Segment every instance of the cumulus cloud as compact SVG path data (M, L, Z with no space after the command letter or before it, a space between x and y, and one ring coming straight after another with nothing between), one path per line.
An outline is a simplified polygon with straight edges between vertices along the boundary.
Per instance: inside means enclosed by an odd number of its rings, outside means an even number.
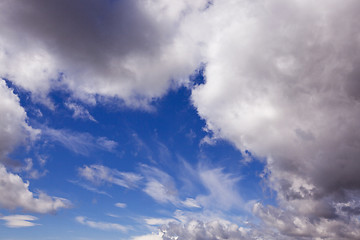
M258 156L266 156L266 180L271 188L277 191L280 208L300 219L307 219L311 224L306 224L302 221L283 221L290 229L294 225L310 236L318 236L312 232L312 221L317 221L316 229L326 228L334 238L341 238L343 233L340 227L328 228L326 223L333 222L342 225L357 226L354 218L355 210L348 213L350 217L346 220L337 209L338 204L347 204L352 201L359 203L360 195L360 164L359 160L360 152L360 95L358 66L359 62L359 37L356 25L359 20L358 13L360 6L359 1L292 1L276 0L272 1L216 1L206 14L217 30L208 42L207 63L205 71L205 83L196 87L192 93L192 98L200 116L206 120L208 129L213 132L213 138L224 138L231 141L243 152L249 150ZM349 239L356 235L347 235ZM287 234L292 232L282 231Z
M3 165L0 165L0 192L2 193L0 197L0 205L5 208L10 209L22 208L22 209L30 212L43 213L52 213L56 212L59 208L66 208L70 207L70 202L66 199L55 197L51 197L41 191L37 196L29 190L29 182L24 182L19 175L13 174L8 172Z
M0 39L0 76L5 77L20 86L32 92L34 98L44 101L48 92L55 88L62 87L68 88L76 98L93 102L97 93L102 97L119 97L129 106L144 106L153 98L160 97L170 86L172 81L181 83L195 69L201 58L199 52L194 50L197 46L189 36L181 33L180 22L193 12L203 11L207 4L206 0L184 1L175 4L171 1L166 0L156 1L147 0L105 1L96 0L86 1L81 0L75 1L68 0L64 1L54 0L43 2L38 0L24 1L3 1L0 10L0 28L4 29Z
M38 225L38 224L31 222L36 220L39 218L29 215L7 215L9 216L4 216L0 217L0 219L6 221L5 225L8 227L13 228L30 227Z
M121 225L116 223L104 222L97 222L89 220L85 217L81 216L79 216L74 219L77 221L77 222L83 225L89 226L89 227L102 230L112 230L116 231L127 232L129 229L129 227Z
M79 175L89 181L97 185L100 185L105 183L109 183L117 185L122 187L129 188L133 188L137 187L138 183L143 177L135 173L127 172L121 172L115 169L111 169L102 165L92 165L88 166L84 165L83 167L78 168Z
M6 159L6 155L10 153L15 147L22 143L25 143L24 139L35 139L40 132L40 131L29 126L27 122L27 116L25 111L20 105L20 101L17 95L14 94L12 89L8 87L3 79L0 79L0 97L1 95L0 109L0 161L4 163Z

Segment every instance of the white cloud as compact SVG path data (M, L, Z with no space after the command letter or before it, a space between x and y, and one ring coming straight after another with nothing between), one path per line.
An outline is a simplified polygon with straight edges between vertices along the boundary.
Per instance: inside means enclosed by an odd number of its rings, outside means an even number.
M181 202L184 206L191 208L201 208L201 207L197 201L195 199L191 198L186 198L186 200Z
M89 111L82 106L78 104L72 102L68 102L65 104L67 108L73 111L73 118L78 119L90 120L94 122L97 122L93 116L89 113Z
M159 203L171 203L177 205L179 201L178 196L178 192L176 188L175 183L171 176L164 172L154 167L152 167L143 164L141 167L141 171L142 171L146 179L145 188L142 190Z
M38 224L31 222L36 220L39 218L29 215L10 215L6 216L0 217L0 219L6 221L5 225L8 227L13 228L30 227L38 225L40 224Z
M228 210L232 208L242 208L244 204L242 199L240 195L236 189L236 185L239 180L239 178L223 172L223 169L217 168L219 169L202 170L201 169L199 173L202 184L206 187L209 193L208 195L201 195L196 197L196 201L200 203L203 206L209 208L214 208L219 209Z
M163 235L162 233L154 234L155 233L151 234L140 236L133 237L132 240L163 240L162 235Z
M133 188L137 187L138 183L143 177L135 173L127 172L121 172L115 169L111 169L102 165L92 165L88 166L84 165L78 169L80 176L93 183L99 185L105 183L109 183L113 184L127 188Z
M126 208L127 206L127 204L125 203L121 203L119 202L114 205L117 207L122 208Z
M17 95L14 94L12 89L8 88L4 80L0 78L0 94L1 98L0 107L0 161L3 161L7 154L11 152L15 147L22 143L25 143L25 140L34 139L40 132L40 130L37 130L30 127L27 122L27 116L25 111L20 105L20 101Z
M146 224L154 226L159 225L163 225L167 224L171 222L177 222L177 220L172 218L146 218L145 221Z
M52 213L56 212L59 208L66 208L70 207L70 202L64 198L51 197L42 192L41 191L37 197L29 190L29 182L24 183L19 175L13 174L7 171L4 166L0 164L0 192L5 194L0 195L0 205L5 208L10 209L22 208L23 209L30 212L43 213Z
M126 232L129 230L129 227L121 225L116 223L104 222L97 222L89 220L86 218L82 216L79 216L75 218L76 221L83 225L89 226L89 227L102 230L113 230L117 231Z
M96 138L88 133L81 133L73 132L68 130L60 129L54 129L45 127L42 129L43 137L47 137L50 140L61 143L65 147L70 150L76 153L84 155L88 155L93 149L98 149L106 151L114 151L117 145L117 142L110 140L105 137L100 137Z
M44 170L41 172L33 167L33 162L31 158L26 158L25 160L25 164L27 164L18 170L26 172L28 178L35 179L37 179L46 175L47 174L47 170ZM40 164L41 166L41 163Z

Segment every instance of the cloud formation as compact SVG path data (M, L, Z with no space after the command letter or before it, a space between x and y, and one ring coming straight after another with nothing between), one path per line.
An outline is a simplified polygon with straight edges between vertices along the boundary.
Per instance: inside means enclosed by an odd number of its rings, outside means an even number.
M126 105L138 107L144 106L153 98L160 97L171 85L172 81L182 83L196 67L200 60L199 52L190 50L195 47L187 35L180 34L179 23L184 17L194 11L202 11L208 3L204 0L190 1L182 1L176 4L170 1L158 1L136 0L117 1L105 0L77 1L67 0L63 1L55 0L44 2L38 0L24 1L4 1L0 7L0 28L5 30L0 38L0 76L4 77L24 88L32 92L34 99L44 100L49 92L55 88L64 87L70 90L74 97L93 103L97 94L103 97L117 97L123 100Z
M0 79L0 97L1 95L0 109L0 162L6 162L7 155L17 146L22 143L26 143L25 139L35 139L40 132L40 131L29 126L27 122L27 116L25 110L20 105L20 101L17 95L14 94L12 89L7 86L4 80Z
M207 13L217 31L209 42L205 74L206 83L193 89L192 98L200 116L206 120L208 129L213 132L213 138L224 138L234 143L244 154L246 149L257 155L266 157L266 178L270 187L276 191L281 209L292 216L296 216L303 221L283 221L291 229L291 224L303 230L303 235L312 236L312 224L305 225L304 221L316 222L316 229L327 229L332 236L340 238L344 235L340 227L328 228L326 223L333 222L340 225L356 226L356 207L349 207L347 219L341 216L345 213L339 205L359 205L360 194L360 161L360 123L359 53L360 49L357 25L360 6L359 1L293 1L276 0L272 1L216 1ZM270 209L259 215L264 217L275 212ZM281 231L285 234L292 234L291 231ZM350 234L349 238L357 238Z
M125 226L116 223L104 222L97 222L89 220L85 217L81 216L79 216L74 219L77 221L77 222L83 225L89 226L89 227L98 229L103 230L111 230L124 232L128 231L129 228Z
M105 183L109 183L117 185L122 187L129 188L136 188L143 176L134 173L128 172L121 172L115 169L111 169L102 165L91 165L89 166L85 165L82 167L78 168L79 175L89 181L97 185L100 185Z
M4 166L0 164L0 192L2 193L0 197L0 206L8 209L12 209L21 208L26 211L40 213L55 213L58 209L62 208L66 208L70 207L70 202L64 198L51 197L41 191L36 197L29 189L29 182L24 182L19 175L13 174L7 171Z
M0 217L0 219L6 221L5 225L10 228L17 228L26 227L30 227L38 225L38 224L31 222L36 220L39 218L29 215L7 215L9 216L4 216Z

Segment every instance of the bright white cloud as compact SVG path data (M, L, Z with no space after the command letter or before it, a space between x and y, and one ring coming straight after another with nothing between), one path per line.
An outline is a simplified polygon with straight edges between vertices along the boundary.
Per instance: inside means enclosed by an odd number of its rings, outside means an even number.
M32 128L27 124L27 116L25 111L20 105L20 101L17 95L14 94L12 89L8 88L4 80L0 78L0 94L1 98L0 105L0 161L4 161L6 155L12 151L16 146L22 143L25 143L24 139L34 139L41 132Z
M9 216L4 216L0 217L0 219L6 221L5 225L8 227L13 228L30 227L38 225L40 224L38 224L31 222L36 220L39 218L29 215L7 215Z
M70 207L70 202L64 198L51 197L41 192L36 197L29 189L29 182L24 182L19 175L13 174L7 171L4 166L0 164L0 192L3 193L0 197L0 205L5 208L12 209L21 208L26 211L40 213L52 213L56 212L59 208L66 208Z
M127 232L129 229L129 227L121 225L116 223L104 222L97 222L89 220L85 217L81 216L79 216L74 219L77 221L77 222L83 225L89 226L89 227L102 230L112 230L116 231Z
M135 173L127 172L121 172L115 169L111 169L102 165L92 165L88 166L84 166L79 168L78 171L80 176L93 183L99 185L105 183L109 183L113 184L127 188L133 188L137 187L138 183L143 177Z

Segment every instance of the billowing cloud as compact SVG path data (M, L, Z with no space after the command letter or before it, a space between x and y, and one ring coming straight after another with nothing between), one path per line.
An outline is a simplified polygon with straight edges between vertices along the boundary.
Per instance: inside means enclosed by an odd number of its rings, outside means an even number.
M0 161L5 163L6 159L6 155L12 151L15 147L22 143L25 143L24 139L34 139L38 135L40 131L32 128L28 125L27 120L27 116L25 111L20 105L20 101L17 95L14 94L12 89L7 86L4 80L0 79L0 94L1 98L0 107Z
M143 177L135 173L127 172L121 172L115 169L111 169L102 165L94 165L86 166L78 168L79 175L89 181L97 185L100 185L105 183L109 183L117 185L123 187L128 188L132 188L137 187L138 183Z
M164 0L155 2L146 0L107 1L93 0L89 1L55 0L44 2L37 0L25 1L3 1L0 6L0 28L4 29L0 39L0 76L7 78L22 87L32 92L33 98L46 102L46 94L54 88L64 87L70 90L75 97L93 103L97 94L104 97L118 97L124 100L125 104L131 106L144 106L153 98L161 96L171 85L173 81L181 84L196 67L200 61L200 53L194 49L199 46L186 34L182 34L179 23L191 13L201 11L207 6L207 1L203 0L191 1L182 1L176 4L171 1Z
M9 216L4 216L0 217L0 219L6 221L5 225L8 227L13 228L30 227L38 225L38 224L31 222L37 220L37 217L36 217L29 215L7 215Z
M109 230L125 232L129 230L129 227L121 225L116 223L104 222L97 222L89 220L85 217L81 216L79 216L74 219L77 221L77 222L83 225L89 226L89 227L102 230Z
M37 196L29 190L29 182L24 182L19 175L13 174L8 172L3 165L0 164L0 192L2 193L0 197L0 206L8 209L12 209L21 208L26 211L40 213L52 213L56 212L59 208L66 208L70 207L70 202L64 198L51 197L44 193L40 192Z
M221 137L231 141L242 151L249 150L258 156L266 156L266 178L270 187L277 191L280 208L292 216L297 216L301 221L283 221L284 227L292 228L291 224L312 236L312 222L317 222L316 229L327 229L330 236L341 239L343 232L340 227L326 227L328 223L333 222L342 225L356 226L356 208L349 207L348 218L341 218L344 209L338 209L338 205L350 205L354 200L359 206L360 192L360 120L359 55L360 47L357 23L360 19L358 13L360 6L359 1L295 1L275 0L273 1L215 1L213 6L207 13L217 31L208 42L207 65L204 73L206 82L193 90L192 98L200 116L206 120L208 129L213 132L213 138ZM265 216L274 213L269 209ZM356 238L350 234L347 238ZM283 232L290 235L292 231Z

